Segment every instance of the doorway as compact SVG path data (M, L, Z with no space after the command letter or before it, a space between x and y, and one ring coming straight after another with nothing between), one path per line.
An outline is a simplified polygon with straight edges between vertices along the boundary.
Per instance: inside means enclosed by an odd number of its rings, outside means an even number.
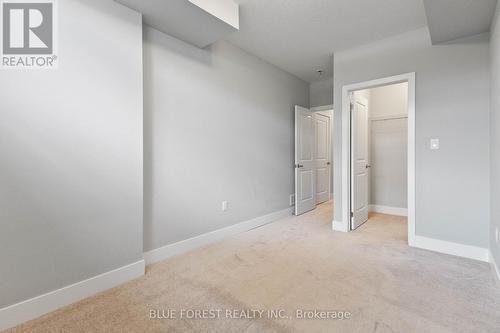
M405 83L407 93L407 104L405 117L401 114L393 115L393 119L403 119L406 124L406 144L405 158L407 174L404 180L406 184L406 207L393 207L408 215L408 245L414 245L415 241L415 73L401 75L344 86L342 93L342 184L342 199L343 219L341 223L335 222L333 228L336 230L348 232L354 230L365 222L368 218L368 213L377 209L387 208L388 206L374 204L370 202L370 188L372 169L370 162L369 135L370 123L382 119L370 119L370 101L362 92L370 89Z
M314 209L320 204L329 201L332 197L333 184L332 183L333 176L332 167L332 150L333 108L332 106L317 107L310 109L296 106L295 111L295 197L295 206L294 215L300 215Z
M369 219L369 213L379 213L391 215L407 216L407 137L408 83L405 82L351 92L351 210L352 214L351 223L351 230L355 230Z

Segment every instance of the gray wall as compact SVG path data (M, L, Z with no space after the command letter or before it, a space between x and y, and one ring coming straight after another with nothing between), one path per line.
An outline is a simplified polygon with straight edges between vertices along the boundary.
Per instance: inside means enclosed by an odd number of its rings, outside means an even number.
M389 120L382 120L372 121L370 125L370 163L372 166L370 173L370 204L402 208L407 208L407 119L391 119Z
M2 94L0 101L0 209L0 263L0 308L106 272L142 259L142 112L141 15L111 1L88 0L84 1L66 0L58 2L59 68L54 70L4 70L0 75Z
M490 125L491 133L490 139L491 145L490 149L491 155L491 178L490 182L491 190L491 200L490 204L491 210L490 241L490 248L497 265L500 268L500 244L496 242L495 235L495 231L500 229L500 92L500 26L499 21L500 9L500 5L497 6L495 22L492 28L491 39L491 113Z
M416 72L416 210L416 235L482 247L488 247L489 201L489 46L488 39L482 36L444 45L432 46L426 28L335 55L334 65L335 81L334 107L335 111L335 155L334 159L335 183L335 220L342 220L341 193L341 130L341 90L343 85L410 72ZM434 137L441 138L441 150L429 151L429 139Z
M219 42L206 49L198 49L150 28L145 28L144 56L145 104L145 204L144 247L146 251L289 207L289 196L294 190L293 174L294 134L294 104L308 106L309 84L225 42ZM228 211L221 212L222 200L228 200Z
M312 82L310 83L309 92L310 107L315 107L329 105L333 105L333 78L331 77L318 81Z
M369 115L370 119L370 163L372 167L370 171L370 204L402 208L407 208L407 151L407 119L391 119L386 117L397 116L405 116L407 112L408 84L403 83L370 89Z

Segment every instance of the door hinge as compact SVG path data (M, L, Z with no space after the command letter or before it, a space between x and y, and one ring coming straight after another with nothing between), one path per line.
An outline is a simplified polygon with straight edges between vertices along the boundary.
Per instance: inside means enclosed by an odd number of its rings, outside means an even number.
M352 211L350 214L351 219L353 216L354 218L354 213Z

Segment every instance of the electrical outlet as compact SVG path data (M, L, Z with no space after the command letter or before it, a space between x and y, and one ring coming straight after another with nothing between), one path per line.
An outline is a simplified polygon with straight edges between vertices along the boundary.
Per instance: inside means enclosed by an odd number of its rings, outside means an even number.
M228 203L227 201L223 201L221 206L221 210L224 212L227 211L228 207Z
M295 204L295 194L291 194L289 199L290 205L290 206L294 206Z

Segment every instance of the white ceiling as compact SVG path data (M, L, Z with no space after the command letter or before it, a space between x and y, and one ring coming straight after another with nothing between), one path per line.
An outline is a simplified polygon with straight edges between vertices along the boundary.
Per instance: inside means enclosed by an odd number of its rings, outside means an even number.
M490 26L494 16L497 0L424 0L429 30L433 44L441 43L451 41L459 38L471 36L489 31Z
M428 26L433 43L443 42L484 32L489 30L497 0L167 0L115 0L142 12L145 23L173 36L201 47L222 38L306 81L313 82L333 75L332 53ZM233 1L239 3L239 31L204 10L198 5L203 4L213 6L215 2L234 5ZM318 76L316 70L323 70L323 78Z
M240 30L230 35L228 40L241 48L309 82L319 80L316 69L324 69L324 77L333 76L331 55L335 52L416 29L427 25L424 8L422 0L236 0L240 5Z

